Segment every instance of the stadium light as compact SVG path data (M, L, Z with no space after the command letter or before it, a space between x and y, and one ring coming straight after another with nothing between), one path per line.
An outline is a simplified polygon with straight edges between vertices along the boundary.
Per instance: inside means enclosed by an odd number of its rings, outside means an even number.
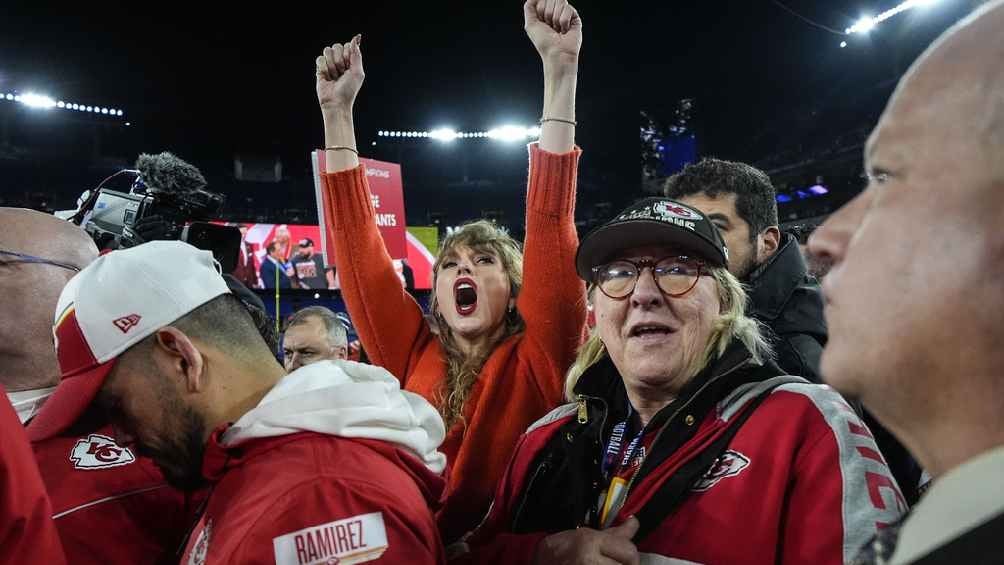
M22 94L13 92L5 93L0 91L0 101L17 102L33 109L49 110L56 108L63 110L97 113L104 115L123 117L125 112L120 109L111 108L99 106L87 106L62 100L56 100L47 95L33 92L26 92Z
M51 97L28 92L21 96L20 102L28 107L42 109L48 109L56 107L57 103Z
M869 16L864 16L857 21L853 26L847 29L847 34L860 33L864 34L869 32L876 27L877 23L876 19Z
M865 34L871 31L879 24L901 13L914 8L926 7L936 3L940 0L907 0L892 8L885 11L874 17L865 16L860 19L852 26L846 29L845 33L849 35L856 33Z
M507 125L492 129L487 132L487 137L498 141L509 142L523 141L530 136L529 128L513 125Z
M541 130L538 125L527 127L516 125L505 125L486 131L465 131L459 132L449 127L442 127L427 131L413 131L379 130L376 133L378 137L407 138L415 139L422 138L431 139L441 142L451 142L458 139L482 139L486 138L501 142L515 142L538 138Z
M459 136L457 132L450 128L438 128L430 131L430 137L441 142L451 142Z

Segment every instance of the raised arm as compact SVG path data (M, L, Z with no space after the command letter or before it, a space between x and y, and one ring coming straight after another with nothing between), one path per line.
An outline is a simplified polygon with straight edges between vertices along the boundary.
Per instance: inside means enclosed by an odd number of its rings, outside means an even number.
M525 30L541 58L544 77L544 99L539 148L549 153L564 154L574 150L575 122L575 100L579 53L582 41L582 22L576 10L565 0L528 0L524 5Z
M323 55L316 59L316 89L324 123L325 148L339 147L344 149L327 149L326 154L326 172L333 173L355 168L360 166L354 129L353 110L355 99L362 86L365 76L363 68L361 50L361 35L356 35L351 42L344 44L336 44L324 48Z
M335 243L335 263L340 279L342 295L359 336L372 362L387 369L405 384L413 353L419 351L429 334L421 309L411 296L403 289L377 227L364 167L359 163L353 121L353 105L364 79L361 49L359 34L349 43L324 48L324 54L316 59L316 89L324 123L326 170L322 176L323 188L328 194L324 212Z
M575 272L574 258L578 244L574 221L577 166L580 151L574 146L575 98L579 53L582 40L582 23L576 10L565 0L529 0L524 5L525 31L541 57L544 79L544 96L540 142L530 146L530 166L524 253L524 283L519 300L520 311L527 323L527 341L541 350L530 355L534 363L550 363L550 367L532 371L544 394L560 403L562 386L560 377L571 363L582 338L586 314L585 289Z

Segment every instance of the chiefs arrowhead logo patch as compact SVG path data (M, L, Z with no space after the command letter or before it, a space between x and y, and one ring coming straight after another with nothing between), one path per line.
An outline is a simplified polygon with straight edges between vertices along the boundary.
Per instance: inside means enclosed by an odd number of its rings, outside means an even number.
M750 465L750 459L744 455L736 451L728 450L720 456L716 462L712 465L701 479L699 479L692 489L692 491L699 492L707 491L725 478L735 476L739 474Z
M135 457L130 449L119 446L112 438L98 434L91 434L86 438L78 440L71 451L70 459L76 469L87 470L110 468L129 464L135 461Z

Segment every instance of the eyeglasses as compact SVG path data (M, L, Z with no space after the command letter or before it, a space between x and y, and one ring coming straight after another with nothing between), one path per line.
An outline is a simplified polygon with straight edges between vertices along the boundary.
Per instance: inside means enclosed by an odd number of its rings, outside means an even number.
M686 256L670 256L657 261L647 260L636 261L618 260L592 269L594 282L605 295L613 299L622 299L633 293L641 273L647 268L651 269L653 277L661 291L670 297L677 298L684 296L695 287L700 277L704 274L705 265L703 261Z
M39 257L10 251L0 250L0 266L8 264L23 263L46 264L78 272L82 269L72 264L47 259ZM8 259L4 256L13 257L13 259Z

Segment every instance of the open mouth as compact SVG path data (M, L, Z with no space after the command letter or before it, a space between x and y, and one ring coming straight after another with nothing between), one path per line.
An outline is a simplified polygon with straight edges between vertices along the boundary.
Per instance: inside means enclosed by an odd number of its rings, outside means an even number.
M655 339L667 336L675 331L668 326L656 323L652 323L650 324L640 324L633 327L629 333L629 337L635 337Z
M473 314L477 307L477 302L478 298L477 291L477 287L474 280L466 277L457 279L454 284L455 304L457 313L463 316L467 316Z

